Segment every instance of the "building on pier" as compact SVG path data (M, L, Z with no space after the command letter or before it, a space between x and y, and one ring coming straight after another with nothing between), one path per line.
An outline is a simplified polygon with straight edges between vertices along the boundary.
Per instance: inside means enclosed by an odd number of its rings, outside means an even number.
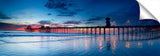
M106 20L106 26L104 27L111 27L110 20L110 18L108 17L104 20Z

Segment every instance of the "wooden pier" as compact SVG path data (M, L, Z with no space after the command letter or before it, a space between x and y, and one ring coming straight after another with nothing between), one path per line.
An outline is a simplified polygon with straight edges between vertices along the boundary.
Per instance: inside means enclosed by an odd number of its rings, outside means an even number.
M46 27L36 28L26 28L26 31L35 31L33 30L38 29L39 32L54 32L69 33L75 33L90 34L107 34L105 33L111 34L112 31L112 34L118 34L118 35L122 33L123 34L127 33L125 34L133 33L137 34L137 32L152 31L152 30L160 27L160 25L155 25L153 26L113 26L107 27L103 26L93 27L48 27L44 28Z
M108 18L105 18L106 22L106 26L102 26L92 27L51 27L47 26L47 27L42 26L39 28L33 28L30 26L29 26L24 30L29 31L33 31L37 30L41 32L54 32L69 33L75 33L90 34L111 34L111 32L114 34L118 34L119 36L120 33L125 34L125 33L129 34L131 31L132 35L133 33L137 34L137 32L152 31L154 30L152 29L159 28L160 28L160 25L156 25L152 26L154 25L150 26L111 26L110 22L110 18L106 17Z

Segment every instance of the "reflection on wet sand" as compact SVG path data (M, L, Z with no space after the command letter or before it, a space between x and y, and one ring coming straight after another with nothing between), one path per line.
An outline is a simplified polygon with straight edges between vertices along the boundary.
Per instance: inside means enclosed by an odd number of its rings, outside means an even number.
M127 41L125 46L126 48L130 48L130 42Z
M133 36L129 34L123 34L118 36L119 39L117 40L128 41L135 41L148 40L159 38L158 33L148 32L144 32L146 33L140 33L136 34L138 33L134 34L133 35Z
M85 39L85 49L87 50L89 47L89 39Z
M101 40L102 36L97 37L99 38L99 47L100 51L99 49L100 52L103 47L102 46L102 38Z
M116 36L114 34L113 37L113 45L112 49L115 50L116 50L116 39L115 41Z
M142 48L142 42L138 42L138 47L141 48Z
M152 52L156 50L157 52L160 51L155 49L160 49L159 47L160 47L159 41L157 41L159 37L157 34L159 33L150 32L138 33L131 34L133 33L130 32L128 33L123 33L119 35L113 34L103 35L102 33L101 35L97 34L83 34L76 36L32 36L14 37L10 37L0 38L0 41L5 43L0 45L0 48L4 48L0 50L0 54L6 55L7 54L13 54L21 56L27 55L28 56L38 56L43 54L45 56L63 56L68 55L73 56L77 55L81 56L85 55L100 56L108 56L106 55L113 56L129 56L136 55L144 53L148 53L145 51L144 51L141 53L137 51L147 50L147 48L151 48L149 49L151 50L147 52L151 52ZM31 51L29 50L33 50L32 52L28 52L27 54L22 54L22 53L26 53L25 51L27 51ZM15 51L9 50L7 49L12 49ZM24 49L24 51L18 49ZM156 54L160 54L158 53L153 53ZM20 51L21 53L19 53Z

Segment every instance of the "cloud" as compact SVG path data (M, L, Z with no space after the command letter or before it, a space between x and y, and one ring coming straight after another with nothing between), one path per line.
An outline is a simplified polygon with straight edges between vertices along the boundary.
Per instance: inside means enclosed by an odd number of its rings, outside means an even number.
M0 21L0 30L17 30L19 28L26 27L26 25L18 25L6 23L1 23Z
M0 13L0 19L11 19L11 18L1 12Z
M59 27L63 26L63 25L56 23L52 23L50 19L50 21L48 20L42 20L37 23L40 23L40 25L50 24L48 25L55 27ZM52 19L52 21L53 21L53 20Z
M94 17L87 20L88 21L99 21L105 19L104 17Z
M67 21L62 24L80 24L82 22L78 21Z
M53 23L49 25L52 25L50 26L57 27L61 27L62 25L55 23Z
M48 15L52 15L52 13L48 13L47 15L50 16Z
M56 16L69 16L70 17L75 15L68 15L64 14L60 14Z
M49 9L58 9L67 10L69 6L70 7L74 7L72 6L74 5L72 1L62 0L48 0L48 2L43 6Z
M84 24L92 24L96 22L94 22L87 22Z
M77 14L77 12L65 10L58 10L58 12L61 13L56 16L73 16Z
M75 9L75 11L84 11L84 9Z
M48 1L44 6L49 9L55 8L54 7L54 0L48 0Z
M61 1L55 0L57 1L53 0L48 0L48 1L44 6L49 9L58 8L64 8L66 5L67 4Z
M53 9L60 13L61 14L56 15L59 16L74 16L74 15L78 13L75 11L80 11L80 8L79 10L75 10L71 7L73 7L73 3L72 5L71 1L69 2L66 0L48 0L48 1L44 6L49 9Z
M46 20L42 20L37 23L44 24L51 24L51 21Z

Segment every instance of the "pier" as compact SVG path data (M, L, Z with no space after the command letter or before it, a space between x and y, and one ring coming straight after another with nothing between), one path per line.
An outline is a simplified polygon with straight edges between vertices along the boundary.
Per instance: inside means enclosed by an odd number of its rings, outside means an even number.
M138 34L140 32L151 31L155 31L152 29L156 29L160 28L160 25L154 25L140 26L111 26L110 22L110 18L107 17L105 20L106 20L106 26L96 26L92 27L94 26L90 27L52 27L46 26L48 27L42 26L39 28L33 28L30 26L29 26L24 30L29 31L33 31L38 30L40 32L53 32L68 33L75 33L90 34L119 34L117 35L121 34L125 35L123 34L130 34L131 32L131 35L136 34Z
M134 33L134 31L136 35L138 31L139 32L144 32L145 30L148 31L146 30L151 31L152 31L152 29L160 27L159 25L154 25L156 26L118 26L104 27L106 26L102 27L104 26L100 27L48 27L44 28L44 27L39 28L35 28L27 29L26 30L30 31L34 31L35 29L39 29L39 32L54 32L69 33L75 33L90 34L104 34L109 33L109 35L112 31L112 34L118 34L119 36L120 33L125 34L126 33L127 35L130 31L130 33Z

